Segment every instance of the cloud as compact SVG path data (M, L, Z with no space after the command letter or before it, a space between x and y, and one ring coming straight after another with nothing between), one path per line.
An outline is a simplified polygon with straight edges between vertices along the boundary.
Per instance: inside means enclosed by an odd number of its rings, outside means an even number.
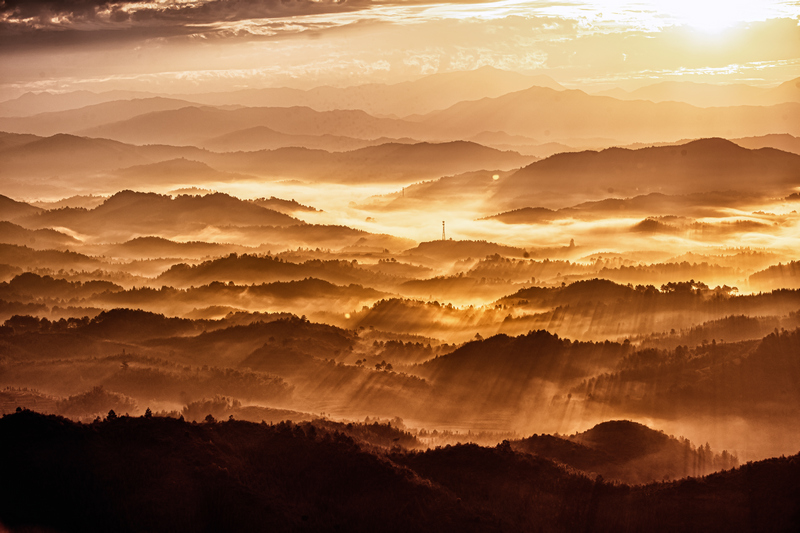
M4 0L0 5L0 18L6 23L35 28L67 29L86 22L102 23L107 25L145 23L156 21L170 23L203 24L224 21L234 21L247 19L272 18L363 9L371 4L365 0L213 0L179 3L170 1L144 2L137 0Z
M140 40L161 37L214 34L226 30L215 26L249 20L272 19L333 13L346 13L365 9L371 6L370 0L212 0L180 3L172 1L142 2L138 0L105 1L101 0L2 0L0 4L0 45L7 50L32 47L60 46L74 44L90 44L107 41Z
M84 88L100 91L115 88L176 92L289 84L305 87L321 84L348 85L365 82L394 82L428 74L488 65L531 74L547 73L568 85L582 83L606 85L632 79L633 85L674 75L697 81L733 82L757 77L765 85L797 76L796 60L800 58L800 27L795 17L738 23L715 33L705 33L690 25L667 23L650 12L617 10L598 13L598 4L573 0L557 2L514 0L468 4L442 0L167 0L105 2L100 0L0 0L0 94L16 95L25 90Z

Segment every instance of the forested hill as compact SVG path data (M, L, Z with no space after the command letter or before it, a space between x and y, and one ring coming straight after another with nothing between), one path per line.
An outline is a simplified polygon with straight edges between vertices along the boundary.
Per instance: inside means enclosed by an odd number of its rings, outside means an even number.
M161 417L113 417L87 425L23 410L0 419L0 523L12 530L99 531L479 531L709 531L730 532L752 524L755 531L797 531L800 521L800 456L774 458L705 477L638 487L609 483L563 467L545 458L513 450L507 442L494 447L459 445L420 452L371 444L362 438L370 433L352 426L317 423L267 425L236 421L193 423Z

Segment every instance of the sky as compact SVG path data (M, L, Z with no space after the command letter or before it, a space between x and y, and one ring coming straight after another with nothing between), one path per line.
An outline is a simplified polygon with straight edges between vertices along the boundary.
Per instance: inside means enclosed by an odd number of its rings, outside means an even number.
M10 99L29 91L116 90L185 93L277 86L307 88L325 84L343 86L373 82L394 83L440 72L471 69L487 65L528 74L547 74L567 87L597 90L619 86L628 89L666 80L772 86L800 76L800 2L779 0L663 0L589 2L581 0L424 1L420 0L137 0L0 0L0 100Z

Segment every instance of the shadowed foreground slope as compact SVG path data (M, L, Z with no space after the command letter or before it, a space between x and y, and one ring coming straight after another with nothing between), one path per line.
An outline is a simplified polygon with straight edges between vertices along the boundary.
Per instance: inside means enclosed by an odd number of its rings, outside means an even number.
M38 525L58 531L461 531L729 531L796 531L800 521L800 456L772 459L706 477L637 488L606 483L565 469L546 459L513 451L507 442L492 448L466 444L413 453L398 447L386 452L323 425L281 423L276 426L235 421L195 424L167 418L120 418L83 426L58 417L23 411L0 419L0 521L12 530Z

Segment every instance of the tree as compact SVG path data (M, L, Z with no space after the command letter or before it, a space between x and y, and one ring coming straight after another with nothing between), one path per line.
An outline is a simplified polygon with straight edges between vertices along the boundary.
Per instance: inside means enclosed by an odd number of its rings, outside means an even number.
M107 420L115 420L118 418L117 415L113 409L110 409L107 415Z
M216 420L213 416L212 414L208 414L205 418L204 420L206 424L207 423L212 424L216 422Z
M152 418L152 412L150 408L148 407L145 412L144 415L145 418Z

